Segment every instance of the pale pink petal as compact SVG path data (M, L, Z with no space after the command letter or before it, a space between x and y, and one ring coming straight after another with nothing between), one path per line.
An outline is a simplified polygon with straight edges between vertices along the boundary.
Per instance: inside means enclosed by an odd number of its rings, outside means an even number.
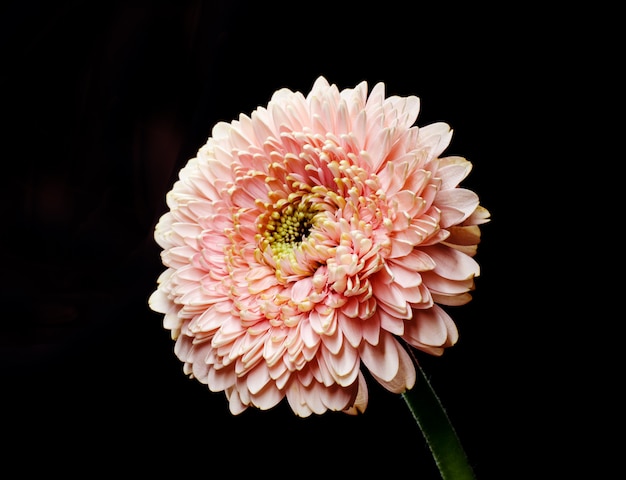
M424 249L437 265L432 271L439 275L452 280L466 280L480 275L480 268L477 262L469 256L456 250L440 245L435 245Z
M396 237L391 237L391 252L389 258L407 257L413 250L416 245L410 241Z
M222 368L220 369L210 368L208 374L207 379L207 384L210 390L216 392L223 391L227 390L231 388L236 384L237 378L232 369L228 369Z
M373 315L367 319L367 321L363 322L362 327L363 340L371 345L377 345L380 339L381 329L381 323L379 315Z
M363 363L373 375L385 382L389 382L397 376L400 363L398 351L397 342L390 333L383 331L380 336L381 340L375 347L365 342L360 346L360 352Z
M441 211L441 217L440 224L444 228L461 223L469 217L477 209L479 200L477 195L472 191L465 189L458 188L453 190L445 190L440 192L437 196L437 204Z
M359 356L357 350L347 342L343 342L340 351L333 353L326 349L322 350L326 364L333 375L334 380L340 385L345 387L352 384L356 379L359 369Z
M454 280L443 277L433 272L423 272L422 274L423 282L431 291L448 295L463 294L473 289L474 285L474 281L473 277L461 280Z
M416 380L416 370L413 361L405 349L396 342L395 343L399 359L399 366L397 374L390 380L386 380L377 376L376 374L372 373L383 387L393 393L402 393L413 388Z
M348 343L355 348L359 346L363 337L363 322L361 319L348 316L341 312L338 316L338 323Z
M443 122L437 122L420 128L419 133L419 147L428 151L431 158L437 157L446 149L450 142L452 134L452 130L450 129L449 125Z
M341 350L344 343L343 340L344 339L343 332L336 330L334 334L330 335L322 334L320 337L325 348L333 354L331 355L338 355Z
M228 390L227 389L226 394L229 401L229 408L230 412L234 415L238 415L247 409L248 403L244 404L239 397L239 393L236 389L232 388Z
M440 159L439 167L437 173L442 179L442 189L446 190L453 189L458 186L460 182L468 176L472 169L472 164L464 158L459 156L449 156Z
M345 387L334 386L330 388L319 386L321 400L324 407L318 413L323 413L327 410L336 411L344 411L357 401L362 402L362 397L357 399L358 393L358 379ZM359 404L359 408L364 408L360 402Z
M388 262L389 269L395 282L402 287L410 287L419 286L422 282L419 270L405 266L401 261L407 257L405 257L398 259L394 259Z
M291 388L287 389L286 393L286 397L289 405L292 410L297 416L305 418L310 416L313 412L303 399L302 391L304 387L294 382Z
M284 391L279 390L273 383L268 383L261 391L254 393L250 392L251 401L253 405L262 410L267 410L274 407L283 399L285 395Z
M168 313L171 309L176 307L171 303L171 301L168 297L164 292L164 291L159 289L154 291L150 296L148 300L149 307L154 311L160 313ZM163 284L163 280L159 283ZM171 272L169 269L167 272Z
M266 121L267 116L266 113L268 112L262 107L251 113L251 121L252 127L256 137L257 144L262 145L268 137L273 137L274 133Z
M404 319L394 316L388 313L382 309L377 310L377 315L380 320L380 327L386 331L391 333L395 335L402 336L404 332L404 326L405 322Z
M412 319L405 322L405 331L403 337L410 343L415 345L415 343L429 346L438 347L449 345L453 345L458 340L458 332L455 325L449 316L441 307L434 305L432 308L424 310L415 310Z
M399 287L392 283L388 284L378 281L373 281L373 290L377 300L381 306L385 307L386 311L392 312L400 317L406 316L409 309L407 299L403 296Z
M194 361L192 365L192 376L202 383L206 384L208 382L208 378L210 370L210 367L207 363L203 362ZM208 343L198 345L194 345L192 355L194 357L201 356L206 353L210 346Z

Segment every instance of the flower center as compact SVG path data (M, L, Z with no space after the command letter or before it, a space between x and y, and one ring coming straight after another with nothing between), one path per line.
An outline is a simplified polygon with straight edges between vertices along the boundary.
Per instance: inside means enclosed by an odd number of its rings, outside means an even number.
M313 224L313 218L317 212L311 208L311 204L302 202L296 205L290 204L286 205L281 211L274 211L270 214L266 224L261 243L262 251L269 245L276 261L279 260L290 253L305 240L308 235Z

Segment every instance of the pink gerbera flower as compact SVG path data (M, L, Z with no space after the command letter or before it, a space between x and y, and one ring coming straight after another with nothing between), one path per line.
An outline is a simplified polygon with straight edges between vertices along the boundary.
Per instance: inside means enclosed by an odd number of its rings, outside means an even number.
M352 413L366 410L368 397L363 368L390 392L401 393L413 387L417 372L404 344L437 356L458 340L457 326L442 307L467 303L480 267L473 258L480 240L479 225L490 219L474 192L458 187L472 169L469 161L459 156L439 157L450 142L452 131L445 122L413 127L421 104L416 96L386 98L384 84L377 83L369 94L366 82L342 91L319 76L308 95L284 89L276 91L268 105L229 123L219 122L207 142L180 171L179 178L167 196L168 209L154 229L165 269L149 302L151 309L164 315L164 327L170 330L185 373L208 385L210 391L224 391L234 415L252 406L267 410L286 398L294 413L303 417L331 410Z

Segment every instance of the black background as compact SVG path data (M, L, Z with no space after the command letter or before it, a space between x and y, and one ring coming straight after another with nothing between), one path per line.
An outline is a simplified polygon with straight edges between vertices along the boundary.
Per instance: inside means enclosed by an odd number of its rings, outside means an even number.
M164 198L179 170L207 139L213 125L266 104L274 90L285 87L307 93L318 74L342 88L385 82L388 95L417 95L422 99L418 126L445 120L455 131L448 153L467 157L475 167L463 185L476 191L494 219L484 227L478 258L482 271L472 303L451 311L460 332L460 342L441 357L418 356L455 425L479 480L517 478L502 472L533 470L538 446L526 444L529 411L538 400L526 386L533 381L532 365L538 350L518 349L521 338L537 328L536 306L520 300L528 294L519 227L529 206L514 193L521 183L518 168L538 147L522 135L522 124L538 110L537 84L546 81L528 42L528 31L539 32L545 27L539 17L528 23L515 5L502 12L468 2L457 5L410 2L321 2L273 4L259 1L4 2L0 11L2 70L0 81L3 123L2 251L0 347L7 462L14 460L13 451L34 456L32 461L18 463L24 474L42 468L50 472L149 474L153 472L198 473L204 477L333 475L351 477L378 472L390 477L439 478L431 457L402 399L370 383L370 403L364 416L352 417L336 413L297 419L284 404L265 412L250 409L233 418L224 397L185 377L161 318L146 306L162 267L152 232L165 207Z

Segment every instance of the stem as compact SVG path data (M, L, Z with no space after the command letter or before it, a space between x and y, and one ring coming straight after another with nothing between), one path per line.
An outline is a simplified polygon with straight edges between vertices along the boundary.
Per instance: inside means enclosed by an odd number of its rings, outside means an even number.
M467 458L466 454L444 408L421 367L413 355L417 376L415 386L411 389L404 392L402 396L424 436L443 480L475 480L476 478Z

